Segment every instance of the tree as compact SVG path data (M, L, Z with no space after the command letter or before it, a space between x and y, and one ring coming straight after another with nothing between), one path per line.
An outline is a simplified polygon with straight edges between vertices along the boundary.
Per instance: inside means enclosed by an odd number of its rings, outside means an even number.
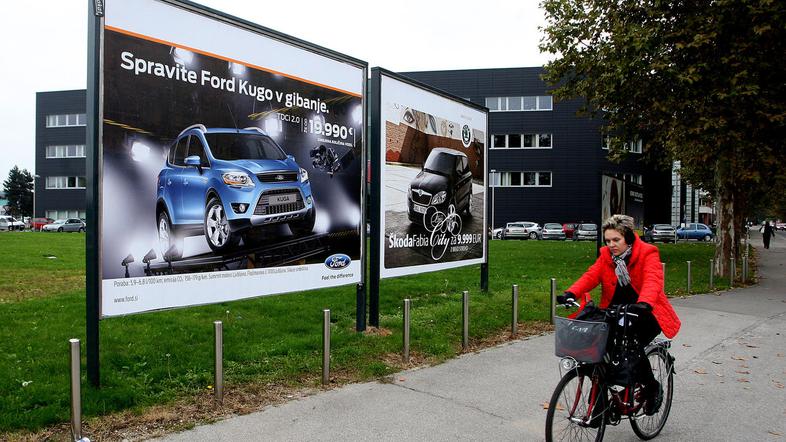
M3 183L3 189L6 194L8 202L7 208L10 215L16 217L20 217L31 215L33 210L33 193L34 179L30 172L25 169L20 170L16 165L9 173L8 177Z
M560 56L546 65L545 80L552 85L557 99L584 98L586 112L603 117L610 137L611 156L620 158L624 141L645 139L645 159L664 168L674 160L681 160L681 174L689 182L710 191L719 207L719 242L716 252L718 271L726 274L730 257L739 257L739 243L745 218L771 196L765 189L785 176L786 102L786 64L782 61L786 50L786 2L771 0L704 0L682 1L650 0L543 0L548 22L540 49Z

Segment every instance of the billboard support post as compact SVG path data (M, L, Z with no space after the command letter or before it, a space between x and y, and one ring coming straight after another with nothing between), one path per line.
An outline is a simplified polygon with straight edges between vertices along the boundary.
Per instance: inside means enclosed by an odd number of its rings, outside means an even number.
M86 213L86 272L85 276L86 290L86 348L87 376L89 383L95 387L100 387L99 326L100 315L98 253L100 232L99 227L99 207L98 203L99 187L99 150L100 108L99 110L101 60L100 47L103 10L96 10L96 2L88 2L88 41L86 119L87 124L86 149L87 156L86 175L87 186L86 191L87 208Z
M371 169L370 222L371 226L370 253L369 297L368 322L373 327L379 327L380 257L380 251L381 222L380 211L382 161L380 149L380 143L381 129L379 124L374 123L380 121L381 91L381 77L378 68L373 68L371 78L371 90L367 97L371 111L370 127L368 128Z
M480 287L483 292L488 292L489 276L489 270L488 263L481 263L480 282Z

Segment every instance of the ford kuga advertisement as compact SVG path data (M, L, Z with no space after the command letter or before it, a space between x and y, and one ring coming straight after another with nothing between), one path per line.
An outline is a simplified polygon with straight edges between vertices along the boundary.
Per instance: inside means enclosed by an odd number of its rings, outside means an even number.
M119 1L107 1L103 34L101 100L100 222L101 316L110 316L356 283L361 280L361 218L365 64L319 49L307 50L259 33L157 0L143 0L144 8Z
M485 195L487 114L459 99L452 99L381 73L381 104L382 134L380 143L383 150L381 212L383 238L380 244L381 277L389 277L438 270L485 262Z

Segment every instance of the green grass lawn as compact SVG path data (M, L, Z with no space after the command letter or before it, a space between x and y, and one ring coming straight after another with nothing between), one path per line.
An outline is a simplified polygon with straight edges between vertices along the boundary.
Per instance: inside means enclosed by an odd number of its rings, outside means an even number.
M380 326L393 333L362 334L354 332L355 290L352 286L107 319L100 323L101 373L102 388L98 391L83 384L83 416L90 417L128 409L138 412L151 405L164 404L209 389L213 382L213 320L224 320L225 379L227 386L270 383L296 386L318 385L321 368L322 308L332 309L332 371L346 381L374 379L399 370L399 366L384 362L401 349L401 305L404 298L412 298L412 351L428 363L437 363L461 352L461 290L471 291L471 339L477 341L499 333L510 326L510 284L519 283L522 297L519 316L522 321L549 320L549 278L554 277L561 292L595 260L594 242L493 241L490 246L490 289L486 295L479 291L479 266L386 280L381 283ZM69 420L68 338L85 339L84 234L4 233L0 234L0 321L0 431L34 430ZM672 294L685 294L686 260L693 260L693 291L707 292L712 244L658 245L667 267L667 290ZM716 280L716 288L724 288L729 282Z

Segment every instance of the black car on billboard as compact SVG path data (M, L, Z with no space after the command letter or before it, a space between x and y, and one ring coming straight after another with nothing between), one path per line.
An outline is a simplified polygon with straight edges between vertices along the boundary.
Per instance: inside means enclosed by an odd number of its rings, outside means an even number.
M452 149L440 147L432 150L429 154L420 173L411 181L408 191L408 217L411 222L419 224L431 229L441 223L451 212L451 207L456 214L464 212L471 216L472 202L472 175L467 156L462 152Z

